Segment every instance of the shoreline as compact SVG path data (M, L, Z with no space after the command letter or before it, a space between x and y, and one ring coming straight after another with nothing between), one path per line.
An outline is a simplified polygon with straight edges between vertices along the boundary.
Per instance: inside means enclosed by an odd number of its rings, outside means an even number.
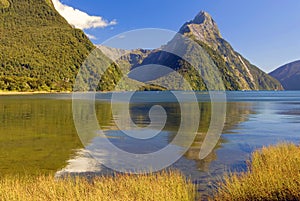
M72 91L60 91L62 92L56 91L30 91L26 92L10 91L0 91L0 96L18 95L28 95L45 94L70 94L74 92ZM259 91L255 90L244 91L240 90L235 90L237 91L222 91L225 92L281 92L285 91L290 92L287 90L280 91L270 90L263 90ZM91 92L94 93L118 93L133 92L131 91L99 91L95 92ZM210 93L207 91L193 91L199 93ZM156 91L148 91L151 92L158 92ZM182 91L185 92L192 92L190 91ZM88 92L82 92L85 93L90 93ZM141 92L143 92L142 90Z
M25 92L9 91L0 91L0 96L15 95L28 95L43 94L69 94L73 92L68 91L62 92L58 92L52 91L54 92L41 91Z

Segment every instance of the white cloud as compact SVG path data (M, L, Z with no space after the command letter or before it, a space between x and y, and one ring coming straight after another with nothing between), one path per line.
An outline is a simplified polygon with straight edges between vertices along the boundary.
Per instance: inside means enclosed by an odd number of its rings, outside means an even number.
M91 16L84 12L79 10L63 4L58 0L52 0L55 8L69 23L77 28L82 29L98 28L102 28L113 25L117 24L116 20L110 21L110 22L104 19L100 16Z
M85 33L88 38L92 40L96 40L97 38L93 35L92 35Z

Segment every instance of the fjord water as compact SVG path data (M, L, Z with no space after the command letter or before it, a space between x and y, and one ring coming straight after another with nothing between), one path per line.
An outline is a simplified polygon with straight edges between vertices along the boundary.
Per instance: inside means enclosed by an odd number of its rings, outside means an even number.
M84 149L74 125L72 111L72 96L68 94L40 94L36 95L20 95L0 96L0 174L30 174L51 173L59 176L66 173L95 174L110 174L111 170L106 168L88 154L97 143L98 136L90 139L90 145ZM180 160L170 167L180 170L198 184L200 191L207 191L213 182L227 171L243 171L246 167L245 161L248 160L252 151L263 146L285 141L299 143L300 137L300 92L273 92L264 92L227 92L227 104L226 122L220 139L213 151L203 160L198 159L200 148L210 123L211 111L208 93L197 93L199 103L191 103L187 100L186 104L199 104L201 115L198 132L193 144ZM163 148L172 141L180 124L181 116L188 118L189 113L181 114L181 107L173 96L167 92L136 92L132 98L129 110L133 122L141 127L146 127L150 122L148 111L154 105L160 105L165 108L168 117L164 129L155 137L146 141L136 140L127 136L119 130L114 121L118 116L112 117L112 107L126 107L122 100L110 103L110 93L96 94L95 109L99 124L105 135L113 144L126 151L137 154L154 152ZM104 160L110 157L109 153L103 152L100 159ZM184 98L186 92L181 92ZM180 143L174 145L180 147Z

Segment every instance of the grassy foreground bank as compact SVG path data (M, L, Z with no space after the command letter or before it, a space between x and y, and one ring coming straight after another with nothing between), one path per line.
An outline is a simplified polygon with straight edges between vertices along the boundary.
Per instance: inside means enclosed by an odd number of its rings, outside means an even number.
M0 177L0 200L25 201L33 200L38 201L74 200L79 201L91 200L96 201L161 201L194 201L198 196L196 194L196 187L191 181L186 179L180 172L174 171L143 175L128 175L104 176L98 177L90 181L84 178L74 177L76 178L55 179L52 175L46 176L6 176ZM248 170L243 173L232 173L224 177L222 182L218 184L215 195L208 200L224 201L273 200L300 200L300 147L293 144L284 143L276 146L265 147L260 150L255 151L252 155L252 159L248 163Z
M149 175L117 175L114 177L99 177L90 182L83 178L74 178L56 179L52 176L25 177L23 176L18 177L8 176L0 178L0 200L21 201L54 201L59 200L63 201L68 200L84 201L89 200L98 201L158 201L162 200L171 201L194 201L195 199L196 193L194 185L189 181L179 172L165 172Z
M243 173L233 173L225 177L223 182L218 186L217 193L211 200L229 201L239 200L237 201L252 200L267 200L271 201L282 200L300 200L300 147L292 144L283 143L276 146L265 147L260 150L256 151L252 154L252 159L249 163L247 172Z

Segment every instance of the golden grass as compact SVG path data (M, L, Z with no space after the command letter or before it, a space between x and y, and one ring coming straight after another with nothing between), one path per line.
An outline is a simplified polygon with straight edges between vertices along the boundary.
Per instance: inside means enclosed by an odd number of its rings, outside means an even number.
M147 175L128 175L104 176L98 177L90 181L83 178L76 177L74 178L69 177L64 179L56 179L52 176L39 176L35 177L23 176L18 177L12 176L6 176L0 179L0 200L6 200L15 201L19 200L26 201L45 201L49 200L54 201L59 200L63 201L68 200L84 201L88 200L97 201L151 201L158 201L162 200L167 201L186 201L195 200L195 195L196 193L194 185L184 177L181 173L173 171Z
M276 146L265 147L260 150L256 151L252 154L252 161L248 163L248 170L244 173L233 173L225 177L223 182L219 184L216 195L210 200L228 200L232 201L237 200L241 201L246 200L300 200L300 147L292 144L284 143Z
M7 0L0 0L0 8L8 8L10 6L10 2Z

